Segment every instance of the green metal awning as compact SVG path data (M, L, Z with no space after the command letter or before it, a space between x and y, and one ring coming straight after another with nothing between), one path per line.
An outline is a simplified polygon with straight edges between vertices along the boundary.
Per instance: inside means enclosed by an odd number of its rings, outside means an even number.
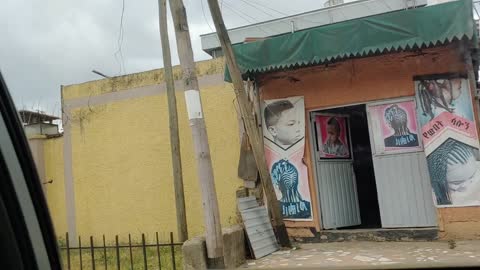
M237 62L243 75L249 75L330 62L353 57L359 57L415 48L422 48L435 46L466 38L471 39L476 39L476 34L472 8L472 0L460 0L431 6L393 12L313 28L249 43L238 44L233 46ZM225 80L230 81L228 70L226 70Z

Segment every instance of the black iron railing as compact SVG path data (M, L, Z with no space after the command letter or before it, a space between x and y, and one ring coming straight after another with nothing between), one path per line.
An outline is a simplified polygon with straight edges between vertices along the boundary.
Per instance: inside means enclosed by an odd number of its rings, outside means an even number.
M64 269L73 270L77 269L81 270L114 269L118 270L123 269L129 269L133 270L140 269L148 270L159 269L171 269L175 270L180 266L182 261L181 250L182 243L174 242L173 233L170 233L170 241L159 242L159 233L155 232L155 243L147 243L145 234L141 234L141 243L132 243L132 238L130 234L128 236L128 243L120 243L118 235L116 235L114 244L106 244L106 238L103 234L100 246L91 235L89 239L89 244L82 246L82 238L78 236L78 245L74 247L70 246L70 241L68 233L66 233L65 244L60 244L60 249L64 266Z

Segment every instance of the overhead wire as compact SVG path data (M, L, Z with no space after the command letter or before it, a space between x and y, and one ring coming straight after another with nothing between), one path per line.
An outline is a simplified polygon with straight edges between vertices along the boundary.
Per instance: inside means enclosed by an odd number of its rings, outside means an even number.
M225 3L224 3L227 8L228 9L234 13L235 13L243 18L248 22L253 24L259 22L259 20L246 13L236 9L236 8L232 6L225 1ZM251 19L246 19L246 17L250 18Z
M268 7L264 4L259 3L258 1L244 0L240 0L241 2L235 0L235 3L240 3L242 2L247 5L255 9L256 10L261 12L272 18L277 20L283 18L277 18L279 17L265 10L267 9L277 13L283 16L293 16L286 13L273 8ZM235 14L240 17L248 23L253 24L261 23L264 20L260 20L252 16L251 13L245 12L233 6L232 3L226 0L222 2L230 12ZM252 27L257 27L261 31L267 36L271 36L276 34L276 31L273 31L266 26L254 25L249 26ZM299 17L295 20L301 20L313 24L319 24L322 22L318 22ZM283 23L291 27L292 24L284 20L279 22ZM268 32L263 29L264 27Z
M248 23L253 24L254 22L244 16L245 15L246 15L251 18L254 18L246 14L242 15L242 12L240 12L236 11L234 7L233 7L228 4L226 4L227 9L231 12L237 15L247 22ZM204 19L206 23L212 32L216 32L210 24L205 12L203 1L204 0L201 0L202 11ZM221 10L223 7L223 0L221 2Z
M122 0L122 6L120 19L119 32L117 42L117 50L114 54L115 59L119 62L120 70L120 74L123 74L123 72L126 72L125 67L122 49L124 32L123 23L124 19L125 7L125 0Z
M200 3L202 7L202 10L205 21L212 32L216 32L215 31L211 26L207 18L204 8L203 0L201 0L201 3Z
M272 15L272 14L265 11L257 8L257 6L256 6L252 3L248 1L244 0L239 0L241 1L257 10L267 15L268 16L275 18L277 18L276 16Z
M258 1L244 0L240 0L244 2L249 2L249 6L256 5L260 8L267 9L268 9L281 15L287 17L296 15L294 14L288 14L284 12L278 10L261 3ZM313 24L321 24L322 22L313 21L300 16L294 19L299 20ZM269 15L272 17L276 19L282 19L275 16ZM291 26L288 22L284 21L282 21L290 26ZM266 14L268 13L261 11ZM301 12L297 12L295 13L299 13Z
M204 19L206 23L210 29L212 33L216 32L216 31L210 24L205 12L203 1L204 0L201 0L202 11L203 13ZM220 43L220 41L218 37L218 35L215 35L216 38L219 43Z
M259 20L243 12L237 10L225 1L224 2L223 4L225 5L226 9L240 17L250 24L254 24L258 22L258 21ZM265 34L265 35L269 36L272 34L270 34L264 30L261 26L256 26L259 30ZM252 21L252 19L257 21L257 22Z
M285 16L289 16L291 15L277 10L266 5L262 4L258 1L253 2L253 3L249 1L246 2L250 2L252 4L256 4L254 5L260 6L264 8L268 9L272 11L280 14L281 15Z
M252 7L257 10L275 19L279 19L278 16L272 15L272 14L267 12L264 10L258 8L258 6L255 6L254 3L244 0L239 0L241 1ZM281 21L281 22L287 24L290 28L291 24L289 24L289 23L285 21Z

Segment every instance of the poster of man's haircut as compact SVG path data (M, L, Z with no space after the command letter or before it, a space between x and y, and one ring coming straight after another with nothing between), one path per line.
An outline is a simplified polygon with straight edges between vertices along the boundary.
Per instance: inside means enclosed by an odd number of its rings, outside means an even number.
M307 169L303 161L305 145L305 120L304 97L291 97L288 98L272 100L265 100L262 104L262 122L264 139L265 155L277 197L279 201L282 213L285 219L302 220L312 220L312 211L310 190L309 186Z
M370 112L373 126L376 127L375 131L381 134L373 137L380 141L375 144L381 153L392 153L412 151L417 151L421 150L421 146L418 135L417 119L415 109L415 101L411 100L406 101L396 102L372 106L370 108Z
M417 114L421 127L420 137L422 138L425 150L431 182L437 206L461 206L480 205L480 165L478 157L478 150L479 146L477 130L473 114L472 99L468 80L458 77L435 77L415 80L417 109Z

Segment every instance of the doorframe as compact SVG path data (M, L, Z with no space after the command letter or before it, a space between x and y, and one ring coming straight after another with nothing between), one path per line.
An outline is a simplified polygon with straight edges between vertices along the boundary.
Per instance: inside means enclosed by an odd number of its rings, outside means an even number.
M323 226L323 214L320 196L320 192L319 181L317 177L317 171L318 169L317 164L315 143L314 140L316 140L314 127L313 121L315 120L313 116L315 112L338 108L347 107L358 105L365 105L370 141L372 153L372 163L374 157L389 155L384 153L380 154L376 154L376 149L372 132L373 132L371 125L370 117L368 109L369 106L381 105L390 102L394 103L396 102L411 101L415 102L415 113L417 105L415 94L411 96L399 97L377 100L345 104L337 105L315 108L307 110L309 122L309 140L312 165L311 163L314 183L317 199L317 208L319 212L317 219L319 223L320 230L325 230ZM421 136L421 127L417 116L415 119L417 126L418 135ZM423 140L419 137L419 143L422 148L415 152L424 152ZM402 155L412 153L411 152L395 153ZM350 135L350 145L351 143L351 133ZM382 230L383 227L377 228ZM355 188L356 186L356 178L355 180ZM352 154L352 160L353 158L353 152ZM378 195L378 189L377 191L377 197Z
M321 207L320 196L320 191L319 182L317 178L317 168L315 142L314 144L316 130L315 132L313 123L314 119L312 111L308 111L309 127L309 137L310 153L311 157L310 157L312 169L312 174L314 182L315 190L315 196L317 196L317 200L316 198L317 203L318 215L317 219L319 223L319 226L320 230L324 230L323 223L323 212Z
M317 207L319 214L317 218L319 224L320 230L325 230L323 224L324 217L323 214L320 196L320 192L319 181L317 177L318 166L317 165L317 151L315 142L316 138L316 132L314 122L315 121L314 114L320 111L338 108L360 105L368 105L364 102L360 102L362 103L358 103L343 105L329 107L325 107L317 109L313 109L307 110L309 123L309 140L312 165L312 171L315 189L315 191L317 198ZM352 140L351 136L350 123L348 123L349 141L350 150L351 158L345 161L353 162L354 158L352 149L353 147L351 141ZM356 196L358 201L358 192L355 174L354 174L354 187L356 192L357 192ZM329 115L329 113L324 113L324 115Z

